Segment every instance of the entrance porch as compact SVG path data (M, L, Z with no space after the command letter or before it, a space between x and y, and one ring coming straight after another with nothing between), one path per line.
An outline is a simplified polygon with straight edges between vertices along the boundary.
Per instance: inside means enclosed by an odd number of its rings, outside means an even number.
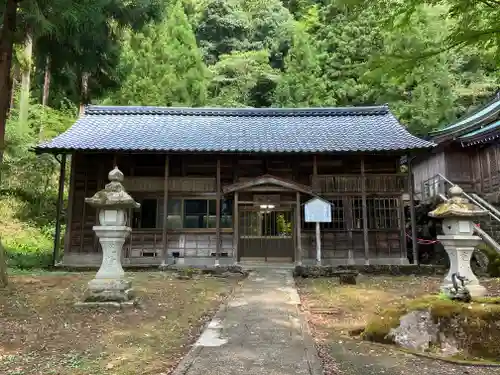
M270 175L265 175L254 179L250 179L227 186L223 190L224 195L233 194L234 210L234 217L238 219L234 226L233 239L235 257L236 261L258 263L266 262L273 263L289 263L300 262L302 257L301 242L301 194L314 195L311 189L307 186Z

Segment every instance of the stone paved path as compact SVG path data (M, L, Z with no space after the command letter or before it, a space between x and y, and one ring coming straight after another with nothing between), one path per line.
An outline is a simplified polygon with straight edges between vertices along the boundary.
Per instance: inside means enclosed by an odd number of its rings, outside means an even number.
M253 271L243 283L242 287L237 290L225 309L220 311L205 330L191 351L175 371L174 375L295 375L322 375L322 369L314 348L311 337L297 306L300 302L290 270L263 270Z

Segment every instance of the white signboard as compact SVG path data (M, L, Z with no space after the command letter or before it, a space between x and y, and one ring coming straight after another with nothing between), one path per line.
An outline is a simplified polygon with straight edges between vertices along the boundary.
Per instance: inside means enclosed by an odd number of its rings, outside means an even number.
M304 209L305 213L304 218L305 222L331 222L332 220L331 214L332 210L332 204L329 202L319 198L314 198L305 203Z

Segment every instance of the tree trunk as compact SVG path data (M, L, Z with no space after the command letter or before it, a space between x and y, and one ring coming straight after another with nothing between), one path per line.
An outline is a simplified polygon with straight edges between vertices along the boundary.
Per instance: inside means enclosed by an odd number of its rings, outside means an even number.
M23 136L28 129L29 107L30 103L31 73L32 63L33 43L33 39L30 31L28 30L26 33L22 62L20 67L21 69L21 87L19 105L19 114L20 134Z
M44 78L44 81L42 97L42 106L44 107L48 105L49 93L51 77L50 68L51 61L50 58L50 54L46 59ZM44 137L43 138L44 130L44 123L45 121L41 121L39 131L39 140L42 141ZM45 107L44 109L44 116L45 114ZM44 120L45 120L45 115L43 119Z
M18 82L18 76L16 66L15 64L12 68L12 85L10 97L10 103L9 108L10 108L14 107L15 101L15 92Z
M84 111L84 107L88 102L88 82L90 74L88 72L84 72L82 73L81 82L81 95L79 112L79 116L82 116Z
M14 35L16 28L17 4L17 0L7 0L3 15L2 27L0 33L0 183L1 181L1 174L3 159L3 155L5 147L5 133L6 123L10 106L12 86L11 71L14 39ZM0 245L0 286L7 286L7 269L4 248Z
M42 105L47 107L48 103L50 86L51 78L51 74L50 69L51 61L50 54L46 59L45 69L44 80L43 90L42 101Z

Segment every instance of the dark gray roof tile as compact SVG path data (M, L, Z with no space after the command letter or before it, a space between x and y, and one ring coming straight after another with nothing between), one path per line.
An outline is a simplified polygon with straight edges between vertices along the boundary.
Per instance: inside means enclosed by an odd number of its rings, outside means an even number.
M335 108L282 109L278 108L255 109L251 108L236 109L224 108L180 108L89 106L82 117L67 131L50 141L40 145L35 149L39 152L51 152L83 150L166 151L216 152L340 152L402 150L428 148L434 144L413 136L399 123L386 106Z

